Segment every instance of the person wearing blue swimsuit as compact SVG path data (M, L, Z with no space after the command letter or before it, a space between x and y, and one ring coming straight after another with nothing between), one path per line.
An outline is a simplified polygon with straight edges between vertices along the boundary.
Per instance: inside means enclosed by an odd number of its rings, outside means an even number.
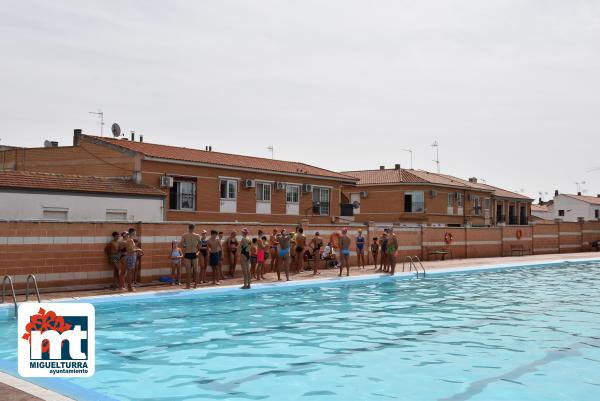
M363 237L362 229L358 229L358 235L355 241L356 245L357 257L357 263L358 267L366 268L365 267L365 262L364 258L365 250L365 243L366 241L364 235Z
M339 277L342 277L343 268L346 267L347 276L349 276L349 272L350 266L349 261L351 240L347 233L348 229L344 228L340 237L339 242L340 250L341 250L339 270Z
M278 256L280 261L277 265L277 271L278 281L282 280L281 279L280 274L280 267L282 263L283 265L286 277L286 281L289 281L290 253L291 238L284 228L281 231L281 235L279 239L279 249Z

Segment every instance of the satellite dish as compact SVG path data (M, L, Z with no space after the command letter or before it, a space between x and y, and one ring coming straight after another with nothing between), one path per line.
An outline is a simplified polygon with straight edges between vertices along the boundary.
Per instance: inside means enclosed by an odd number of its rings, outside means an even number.
M354 209L358 209L360 206L360 202L356 201L355 200L352 204L352 205Z
M120 127L117 123L113 123L111 127L111 129L112 133L115 138L119 137L121 135L121 131Z
M47 140L45 140L44 143L44 147L47 148L51 147L52 145L51 141Z

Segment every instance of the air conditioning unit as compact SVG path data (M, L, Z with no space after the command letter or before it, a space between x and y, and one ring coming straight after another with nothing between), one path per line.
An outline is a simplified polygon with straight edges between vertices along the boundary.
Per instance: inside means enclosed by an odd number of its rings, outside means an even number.
M302 188L302 191L305 193L309 193L313 192L313 186L310 184L304 184Z
M430 197L432 198L436 198L438 194L436 190L430 190Z
M167 176L161 176L160 182L160 186L163 187L167 187L169 188L173 187L173 182L174 184L173 177Z
M286 188L286 184L283 182L275 182L275 184L274 185L276 190L284 190Z
M364 199L368 197L368 191L361 191L360 194L360 198Z
M249 188L255 188L256 184L255 180L247 179L245 180L244 181L244 188L248 189Z

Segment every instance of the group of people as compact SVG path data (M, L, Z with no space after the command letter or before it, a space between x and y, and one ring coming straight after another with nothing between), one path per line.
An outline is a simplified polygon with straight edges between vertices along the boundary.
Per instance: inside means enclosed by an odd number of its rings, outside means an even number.
M125 290L126 285L128 291L134 291L133 285L139 283L141 272L141 261L143 254L140 241L137 237L137 231L131 227L128 231L118 232L113 232L111 241L106 245L105 250L110 263L113 267L113 288Z
M305 262L312 266L313 275L318 275L318 264L322 259L326 265L339 268L339 277L346 269L346 276L350 275L350 249L353 241L348 235L348 229L342 229L340 234L334 234L326 244L317 231L309 242L302 227L296 227L295 232L289 232L285 229L274 229L268 238L262 230L258 230L257 235L251 238L248 229L243 228L239 239L236 231L232 231L226 238L222 231L210 230L202 230L200 234L195 233L195 224L190 224L186 233L182 235L181 240L172 242L169 257L171 261L171 284L181 285L182 266L185 270L186 278L186 288L208 282L207 273L209 266L212 274L212 283L216 285L227 278L233 278L238 262L241 266L244 280L242 289L250 289L252 281L264 280L267 270L277 272L277 280L282 280L282 272L288 282L290 275L304 270ZM374 238L370 248L376 269L379 260L379 270L394 274L398 244L397 238L392 229L385 229L381 240ZM362 230L358 230L358 236L354 239L358 266L365 268L366 239L363 235ZM228 271L224 273L223 266L228 262Z

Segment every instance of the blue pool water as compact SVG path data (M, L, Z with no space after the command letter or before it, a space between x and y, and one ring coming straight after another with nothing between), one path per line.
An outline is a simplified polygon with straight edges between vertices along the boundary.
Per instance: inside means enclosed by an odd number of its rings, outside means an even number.
M431 275L424 279L387 279L319 287L311 286L270 291L204 295L191 293L96 303L97 337L96 373L91 379L53 380L43 382L75 395L83 387L91 399L100 399L100 393L116 400L434 400L452 401L469 400L559 400L596 401L600 399L600 262L563 263L537 268ZM1 369L10 370L16 359L16 320L0 316L0 329L4 338L0 343Z

